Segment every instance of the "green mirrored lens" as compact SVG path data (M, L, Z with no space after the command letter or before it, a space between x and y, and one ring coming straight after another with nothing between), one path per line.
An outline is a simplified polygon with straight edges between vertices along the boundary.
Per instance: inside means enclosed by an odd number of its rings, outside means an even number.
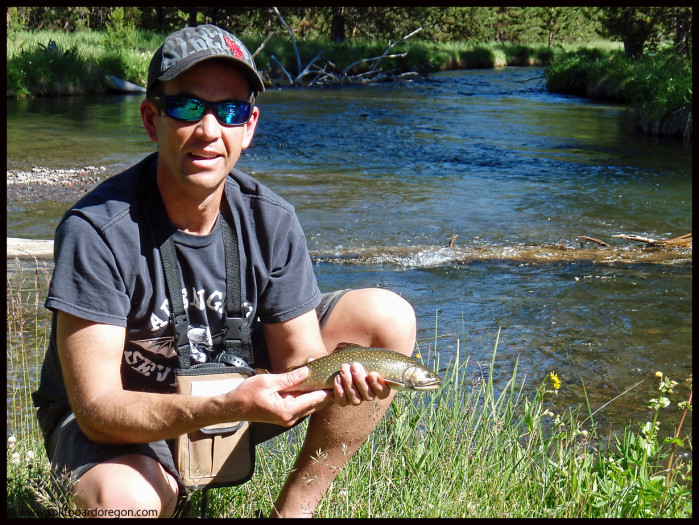
M248 121L250 112L250 103L234 102L236 103L221 103L217 104L216 114L220 122L230 125L235 124L241 124Z
M250 103L239 101L222 102L216 103L207 102L188 97L167 97L165 106L166 112L171 118L186 121L199 121L204 115L205 111L209 108L213 110L219 122L225 125L238 125L246 123L249 119L252 107Z
M202 102L192 98L176 97L171 97L167 99L167 113L170 117L181 120L190 121L196 121L202 118L206 109L206 105Z

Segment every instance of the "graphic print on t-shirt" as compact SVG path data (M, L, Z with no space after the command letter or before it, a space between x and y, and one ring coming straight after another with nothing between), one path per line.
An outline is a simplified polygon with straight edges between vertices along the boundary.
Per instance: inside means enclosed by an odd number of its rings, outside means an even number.
M175 340L173 336L163 336L129 341L124 353L124 364L129 370L123 377L125 385L131 385L132 381L143 383L144 379L152 385L153 391L170 391L176 387L175 369L179 367ZM214 359L216 354L222 348L225 334L222 328L212 335L210 326L199 323L188 324L187 335L190 347L191 364L205 363ZM215 303L210 303L211 308L206 308L207 302L195 301L185 303L189 306L188 314L198 321L207 321L223 327L223 316L218 312L222 312ZM243 310L249 320L254 308L248 301L244 301ZM168 322L151 325L152 331L162 332ZM170 315L168 301L160 302L160 311ZM155 316L154 312L150 317L151 321ZM194 296L202 296L201 291Z

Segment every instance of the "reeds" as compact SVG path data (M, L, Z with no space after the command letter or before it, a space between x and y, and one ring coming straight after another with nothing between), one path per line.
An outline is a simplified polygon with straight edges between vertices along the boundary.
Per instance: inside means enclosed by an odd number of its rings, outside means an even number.
M580 408L557 415L546 408L558 389L566 387L554 372L531 394L525 394L525 380L519 378L516 364L507 383L498 385L492 379L497 360L497 341L490 364L472 363L461 359L458 340L455 359L447 364L443 386L439 391L417 394L399 393L386 417L380 421L366 443L338 476L316 511L316 517L390 518L413 517L682 517L692 516L691 458L682 455L678 462L668 466L667 455L671 445L658 443L657 436L647 432L648 424L635 431L623 428L623 437L601 438L591 416L580 412L587 404L584 399ZM207 516L225 517L254 517L269 510L298 452L304 427L280 436L268 446L258 447L256 476L244 486L217 490L208 499ZM441 368L439 354L425 359L436 369ZM200 495L193 496L193 509L200 513Z

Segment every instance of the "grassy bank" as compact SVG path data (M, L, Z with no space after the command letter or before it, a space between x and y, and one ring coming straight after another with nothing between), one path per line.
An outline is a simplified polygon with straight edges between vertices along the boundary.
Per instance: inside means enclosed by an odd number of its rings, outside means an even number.
M379 66L385 71L429 73L443 70L538 65L547 66L546 79L549 90L601 99L609 99L633 105L639 129L646 134L679 137L690 140L692 136L691 61L662 53L632 61L625 58L619 44L606 41L595 42L580 50L573 46L555 47L516 45L505 43L473 44L465 42L437 43L413 38L397 45L390 53L408 53L405 57L384 59ZM145 86L148 64L153 53L162 42L166 35L118 27L110 32L86 30L74 33L47 31L10 31L7 35L7 97L18 97L104 93L110 89L104 75L111 75L141 86ZM359 39L339 44L326 40L299 40L297 44L303 68L322 50L326 66L336 73L363 59L383 55L389 42ZM288 85L287 77L271 57L275 57L292 75L297 72L296 55L287 35L277 35L265 43L256 58L257 63L270 85ZM242 39L253 53L264 42L261 36L242 35ZM368 70L365 63L352 68L349 74L358 74Z
M135 31L126 36L123 44L114 43L107 32L86 30L76 33L49 31L25 31L7 32L7 84L8 96L24 97L33 96L93 94L107 92L108 86L104 79L105 75L111 75L145 87L148 65L153 54L165 37L156 33L144 31Z
M684 438L687 429L678 429L678 439L661 444L656 433L664 405L681 401L672 395L673 383L666 377L658 377L658 396L649 402L649 421L639 428L615 429L613 435L602 434L595 424L596 413L589 413L587 400L580 399L580 408L555 415L549 410L553 396L565 387L553 373L541 384L530 388L514 366L507 384L493 384L493 370L502 366L498 360L496 339L491 362L481 365L459 355L445 364L422 343L423 360L436 369L445 369L443 387L436 392L398 395L387 416L378 422L374 432L332 485L317 511L317 517L692 517L692 458L681 454L692 442ZM8 417L7 482L8 517L65 515L67 486L51 474L29 404L29 393L37 386L38 370L36 356L42 355L49 325L45 310L41 307L48 274L39 262L38 271L8 271L7 332L9 371L18 367L19 373L8 373L8 400L13 406L12 417ZM207 515L211 517L254 517L269 510L299 449L304 426L258 448L255 477L243 486L212 490L208 498ZM200 515L202 493L192 496L191 515Z
M118 44L110 33L87 30L75 33L44 31L16 31L7 34L7 81L8 95L21 97L30 96L101 93L108 89L103 75L113 75L141 86L145 85L149 60L166 36L151 32L133 30L122 35ZM384 70L415 71L426 73L448 69L499 67L509 65L546 65L553 61L554 51L547 48L506 44L473 45L464 43L438 43L416 40L410 40L396 46L391 53L409 52L405 58L386 58L380 65ZM303 67L322 49L326 58L338 72L363 59L382 55L390 43L377 40L356 40L339 44L327 40L297 41ZM297 73L296 55L287 35L277 35L265 43L256 60L259 69L267 74L271 82L281 85L286 83L282 73L270 57L274 56L289 71ZM243 40L253 53L262 43L262 37L242 36ZM366 70L366 65L359 65L350 71L355 74Z
M599 49L582 49L562 56L545 71L548 90L631 104L634 109L637 125L643 132L650 135L671 136L692 140L692 59L679 57L670 53L660 53L628 60L621 51L605 52Z

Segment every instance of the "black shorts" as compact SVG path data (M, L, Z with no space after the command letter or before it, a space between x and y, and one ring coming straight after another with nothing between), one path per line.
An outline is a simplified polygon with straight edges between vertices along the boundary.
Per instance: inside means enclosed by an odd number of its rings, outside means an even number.
M77 423L74 414L70 413L45 440L48 457L53 467L62 472L69 472L71 480L75 481L95 465L125 454L143 454L159 462L167 472L173 475L177 481L182 495L186 491L173 460L173 439L140 444L106 445L90 441L83 433ZM267 423L253 423L251 436L254 443L258 444L289 430L291 428ZM325 324L337 302L348 290L342 290L323 294L320 303L316 309L321 327Z

